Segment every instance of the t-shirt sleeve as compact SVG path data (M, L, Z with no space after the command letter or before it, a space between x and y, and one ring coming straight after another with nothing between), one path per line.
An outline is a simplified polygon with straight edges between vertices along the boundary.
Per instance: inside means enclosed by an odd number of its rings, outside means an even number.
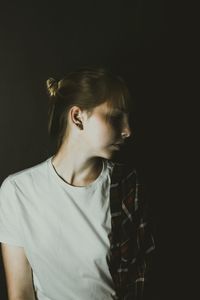
M3 182L0 188L0 242L5 243L12 245L19 246L23 247L22 236L22 228L20 228L20 222L19 209L18 200L15 188L15 183L11 181L10 176L8 176Z

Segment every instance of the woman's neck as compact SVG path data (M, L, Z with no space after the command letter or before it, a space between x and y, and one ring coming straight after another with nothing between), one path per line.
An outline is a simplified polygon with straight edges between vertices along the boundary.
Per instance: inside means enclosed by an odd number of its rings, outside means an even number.
M102 170L103 164L102 158L98 157L86 158L87 157L84 158L83 154L76 157L68 155L62 151L60 151L53 157L52 162L53 166L58 175L62 178L68 183L75 186L85 186L96 180L96 179L100 174Z

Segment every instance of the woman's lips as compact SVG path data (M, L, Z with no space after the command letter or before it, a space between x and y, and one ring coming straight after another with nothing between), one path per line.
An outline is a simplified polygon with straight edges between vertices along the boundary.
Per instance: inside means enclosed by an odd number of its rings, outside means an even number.
M115 143L114 145L120 146L124 143L123 142L121 143Z
M119 150L120 148L120 144L113 144L112 146L117 149Z

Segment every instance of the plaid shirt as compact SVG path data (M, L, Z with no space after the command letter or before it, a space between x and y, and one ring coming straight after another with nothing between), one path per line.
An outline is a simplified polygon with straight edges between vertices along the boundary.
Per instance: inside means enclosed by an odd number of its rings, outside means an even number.
M149 224L147 220L147 207L144 201L143 193L141 186L138 182L136 171L121 163L115 163L114 166L111 178L110 197L111 221L112 230L109 236L110 244L110 251L107 263L114 283L117 296L116 299L125 300L137 300L142 299L144 290L144 284L149 268L151 255L150 254L155 247Z

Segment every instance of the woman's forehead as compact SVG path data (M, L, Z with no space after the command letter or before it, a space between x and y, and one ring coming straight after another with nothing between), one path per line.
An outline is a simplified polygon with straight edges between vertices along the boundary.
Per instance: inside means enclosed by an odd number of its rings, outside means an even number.
M109 102L105 102L103 103L98 106L97 105L97 109L102 110L108 112L112 112L114 111L119 112L117 111L122 112L126 113L127 111L128 110L124 107L119 106L115 105L112 103Z
M100 115L108 117L114 114L124 114L128 116L129 114L128 110L122 107L113 106L112 103L105 102L95 107L92 113L92 115Z
M126 108L122 107L112 107L112 106L108 109L108 113L121 113L128 114L128 110Z

